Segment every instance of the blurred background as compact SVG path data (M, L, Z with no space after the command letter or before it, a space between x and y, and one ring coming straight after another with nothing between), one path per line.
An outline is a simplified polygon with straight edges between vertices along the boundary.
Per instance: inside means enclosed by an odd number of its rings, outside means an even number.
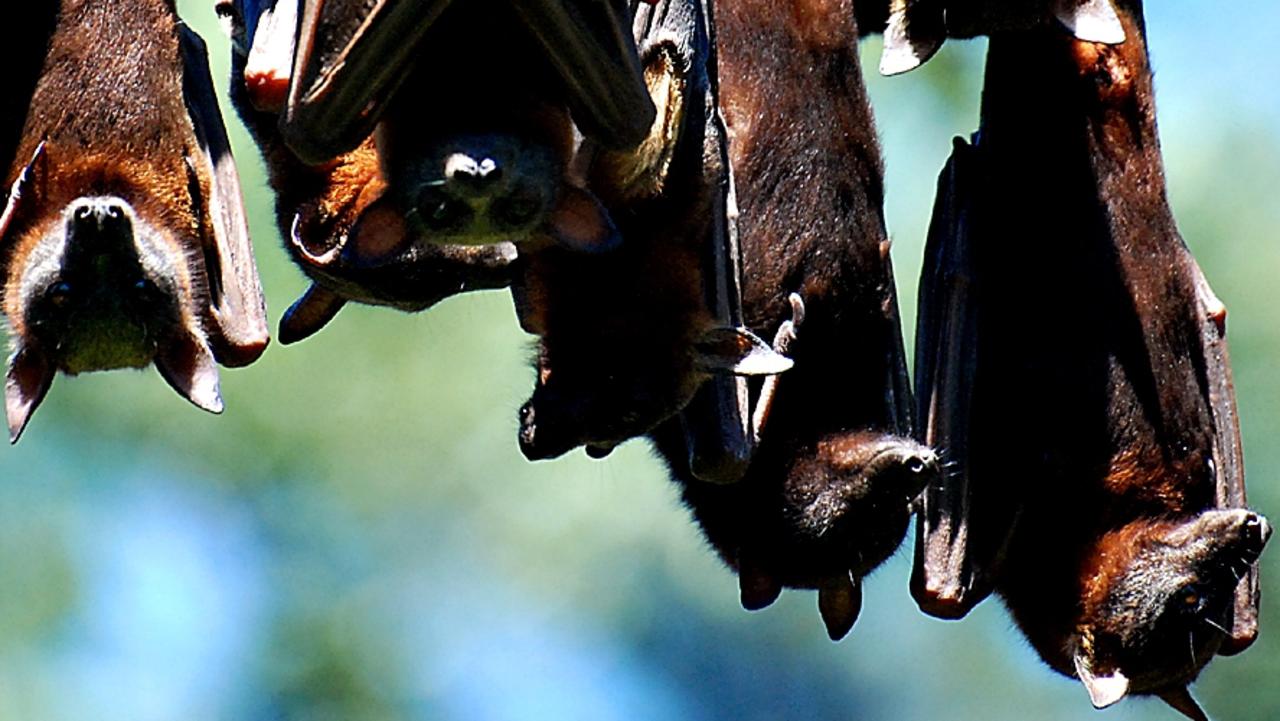
M909 545L868 581L863 614L845 642L828 642L811 592L788 592L770 609L750 615L738 606L736 580L705 546L644 442L633 442L599 463L579 455L530 465L517 450L515 411L531 390L530 339L519 332L508 295L486 292L453 299L421 316L349 306L325 332L295 347L274 346L248 370L223 371L224 417L207 416L180 399L152 370L60 378L18 447L0 449L0 720L195 721L517 719L988 719L1097 719L1081 686L1044 668L993 600L957 624L920 615L908 594ZM1172 204L1188 242L1231 313L1229 328L1253 505L1279 519L1280 329L1276 312L1280 217L1280 60L1272 51L1280 4L1166 0L1150 4L1148 18ZM893 80L875 76L879 38L862 49L887 164L888 214L906 328L914 327L917 276L935 182L953 137L976 126L984 43L952 42L923 70ZM1212 663L1193 690L1215 719L1280 719L1280 550L1265 554L1263 634L1248 654ZM259 157L232 114L227 114L241 167L272 324L305 286L280 249ZM181 14L210 42L216 76L226 79L227 47L208 0L179 0ZM1131 700L1103 713L1113 720L1177 718L1159 702Z

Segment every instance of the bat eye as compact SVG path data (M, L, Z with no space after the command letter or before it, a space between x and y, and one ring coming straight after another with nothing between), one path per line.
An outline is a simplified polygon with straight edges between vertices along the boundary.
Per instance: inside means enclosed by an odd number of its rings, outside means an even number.
M48 295L48 299L55 307L60 308L65 307L70 300L71 288L66 282L60 282L54 284L49 288Z
M450 197L435 187L428 187L418 196L417 214L429 229L439 231L456 229L464 225L471 215L471 208L464 203Z
M1184 613L1192 615L1198 615L1206 608L1206 600L1201 588L1196 584L1188 584L1180 589L1175 597L1175 602L1180 610Z
M913 474L919 474L924 472L926 468L925 460L915 457L907 461L906 467L909 472Z

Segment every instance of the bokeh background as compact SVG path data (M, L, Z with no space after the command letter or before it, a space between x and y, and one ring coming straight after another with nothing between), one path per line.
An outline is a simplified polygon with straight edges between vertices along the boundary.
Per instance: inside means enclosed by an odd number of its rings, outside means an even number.
M173 393L152 370L60 378L19 446L0 449L0 720L257 721L591 719L771 720L776 719L1091 719L1097 717L1080 686L1043 668L993 600L957 624L919 614L907 593L908 547L869 580L865 608L852 634L839 645L826 640L812 593L789 592L772 608L752 615L738 607L736 581L705 546L643 442L632 442L601 463L577 457L530 465L517 453L515 410L531 390L530 340L519 332L507 295L486 293L455 298L420 316L352 306L322 334L296 347L273 346L256 366L223 374L224 417L202 414ZM1273 305L1279 297L1280 55L1274 52L1280 5L1163 0L1147 10L1170 192L1184 234L1230 313L1230 334L1253 504L1279 518L1280 328ZM887 162L888 212L904 318L912 328L917 275L935 179L954 136L976 125L983 42L952 42L924 70L893 80L874 75L880 40L871 39L862 50ZM1263 636L1247 655L1213 662L1194 690L1215 719L1280 719L1280 550L1264 556ZM305 286L280 249L260 161L236 120L228 116L244 180L272 323ZM179 0L180 10L213 47L215 75L226 78L227 48L208 0ZM1103 714L1113 720L1176 718L1158 702L1130 700Z

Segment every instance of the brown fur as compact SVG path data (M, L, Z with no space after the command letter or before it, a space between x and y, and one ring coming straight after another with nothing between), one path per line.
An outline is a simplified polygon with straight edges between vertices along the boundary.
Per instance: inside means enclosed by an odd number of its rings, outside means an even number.
M133 2L64 0L39 83L35 87L21 142L6 176L6 188L17 178L40 143L45 142L44 158L36 167L33 205L18 214L8 232L11 243L4 261L9 269L19 269L66 204L85 195L114 195L127 199L141 219L174 234L166 237L184 250L196 268L202 268L199 239L212 231L204 226L199 198L208 197L211 180L198 168L194 194L186 158L196 153L183 98L174 3L152 0ZM207 300L207 285L203 272L180 275L182 303L192 318ZM16 276L9 275L3 305L17 336L25 333ZM175 133L174 122L183 130Z
M683 63L658 50L648 60L648 79L652 91L670 90L674 97L657 103L667 111L637 151L600 153L590 174L590 189L603 200L624 241L618 249L594 256L545 245L524 255L513 291L524 329L540 336L540 382L522 412L522 448L532 457L553 457L582 444L614 445L646 432L684 407L706 376L697 366L695 342L716 324L707 305L707 256L713 236L714 171L708 174L703 155L705 116L695 99L688 97L691 69L681 67L669 85L661 80L662 68L674 70Z
M851 3L796 0L781 5L750 0L723 0L717 3L721 100L728 128L740 215L738 223L743 261L744 312L750 329L768 339L791 314L786 295L799 292L807 309L791 350L795 368L780 376L773 408L745 477L737 485L717 486L695 480L686 465L683 435L676 423L665 424L654 436L704 533L726 562L740 571L744 605L753 608L769 603L780 586L821 589L821 610L833 637L844 635L858 611L843 590L879 565L902 541L912 499L935 469L932 454L908 440L910 405L882 207L882 175L873 122L859 67ZM903 470L918 461L918 474Z
M1166 199L1140 4L1121 9L1128 41L1118 47L1080 42L1056 28L1000 35L991 39L979 139L974 150L960 147L971 166L966 187L949 189L969 201L959 243L967 247L975 333L944 352L956 357L975 356L970 417L950 420L966 429L967 457L956 457L967 480L965 529L971 554L992 566L978 569L977 586L991 582L1042 659L1064 675L1124 673L1131 693L1157 693L1190 714L1185 687L1230 634L1232 605L1238 581L1267 539L1266 522L1246 511L1218 511L1219 491L1211 459L1224 465L1214 424L1229 422L1214 405L1234 402L1220 397L1210 367L1210 344L1203 335L1213 320L1197 286L1199 274L1178 233ZM951 617L955 610L916 587L923 608ZM924 355L941 339L924 337L918 347ZM1189 603L1186 614L1166 603ZM1104 692L1094 703L1114 702ZM944 213L934 221L958 222Z

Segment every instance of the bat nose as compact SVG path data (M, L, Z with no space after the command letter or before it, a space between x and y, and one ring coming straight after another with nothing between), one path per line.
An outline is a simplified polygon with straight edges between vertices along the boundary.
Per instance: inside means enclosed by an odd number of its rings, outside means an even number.
M483 157L478 159L464 153L455 153L446 158L444 175L447 183L462 195L478 196L491 194L502 179L504 172L501 164L492 157Z
M83 198L72 204L69 230L74 238L81 239L102 238L117 238L128 234L130 225L127 217L125 204L117 198Z

